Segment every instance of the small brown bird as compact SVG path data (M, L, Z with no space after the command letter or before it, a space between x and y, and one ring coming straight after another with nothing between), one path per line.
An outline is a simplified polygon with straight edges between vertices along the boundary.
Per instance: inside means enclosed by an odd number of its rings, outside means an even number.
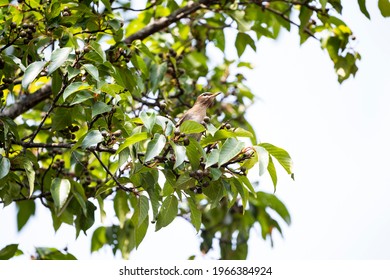
M216 96L217 96L222 93L220 92L214 93L214 94L209 92L205 92L198 96L196 101L192 108L187 111L177 123L176 125L177 129L178 130L180 126L183 122L187 120L191 120L195 121L199 123L203 122L204 118L206 117L206 113L207 109L211 106ZM201 134L197 135L190 135L193 136L198 140L200 139L201 135Z

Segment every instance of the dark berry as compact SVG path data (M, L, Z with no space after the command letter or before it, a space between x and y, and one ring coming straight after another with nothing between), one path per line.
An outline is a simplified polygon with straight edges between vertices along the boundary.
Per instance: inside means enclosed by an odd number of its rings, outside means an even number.
M197 169L196 174L199 178L203 177L204 173L202 170L198 170Z
M17 26L16 22L12 22L10 26L12 29L15 29Z
M200 187L196 187L195 192L198 194L202 194L203 192L202 188Z
M184 146L188 146L190 143L190 141L188 137L185 137L183 140L183 142Z

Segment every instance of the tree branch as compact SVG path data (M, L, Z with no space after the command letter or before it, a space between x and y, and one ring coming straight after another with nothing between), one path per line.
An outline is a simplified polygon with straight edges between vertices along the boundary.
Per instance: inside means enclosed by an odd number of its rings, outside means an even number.
M50 97L52 89L50 84L45 84L41 89L34 93L29 95L25 95L18 100L17 102L10 106L6 108L1 112L0 113L0 117L8 117L12 119L14 119L20 115L26 112L30 109L36 106L36 105Z
M134 194L138 194L137 193L134 188L128 188L124 186L120 183L118 179L109 169L103 162L100 158L96 151L92 150L92 152L103 168L110 176L115 182L117 184L118 188L123 190L127 192L133 192Z
M126 38L124 42L129 45L136 40L142 40L155 33L167 27L171 24L180 20L184 18L198 10L205 7L205 5L213 3L213 1L202 0L197 2L190 1L187 5L175 11L167 17L163 17L159 19L152 22L142 29Z
M15 141L14 143L21 146L25 148L40 148L53 149L57 148L62 149L70 149L77 143L34 143L19 141ZM90 147L85 150L91 151L106 152L113 154L116 153L116 150L111 148L105 148L98 145L95 147Z
M131 44L135 40L142 40L155 33L167 27L171 24L180 20L195 12L200 9L204 8L214 3L214 1L206 0L201 0L198 2L190 1L187 5L175 11L170 15L166 17L163 17L149 24L145 27L126 38L124 42L127 44ZM34 107L42 101L50 97L52 89L50 84L47 84L34 94L27 95L12 105L6 108L0 113L0 117L9 117L13 119L26 112Z

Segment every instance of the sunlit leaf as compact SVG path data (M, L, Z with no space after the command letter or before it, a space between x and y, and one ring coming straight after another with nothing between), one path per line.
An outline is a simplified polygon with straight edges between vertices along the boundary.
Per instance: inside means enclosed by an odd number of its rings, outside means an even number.
M134 144L142 141L147 139L148 138L148 134L145 132L142 132L132 135L125 140L119 147L116 153L117 154L118 154L123 150L128 147Z
M148 131L149 132L151 132L155 123L156 123L156 113L154 112L149 113L149 114L144 111L142 111L140 115L140 119L141 119L144 125Z
M204 131L205 131L205 127L199 123L195 121L189 120L185 120L180 126L180 132L187 134L200 133Z
M153 136L155 137L148 143L145 154L145 158L144 161L147 162L154 158L155 156L159 155L165 146L166 143L166 139L164 135L161 135L157 133Z
M71 185L68 179L65 179L55 178L52 182L50 189L51 194L54 201L54 203L57 209L57 211L61 209L65 204L68 198L70 192L71 186Z
M99 72L97 68L94 65L90 64L84 64L83 67L88 73L89 74L97 81L101 80L99 78Z
M28 87L35 79L41 72L47 63L44 61L37 61L32 63L27 67L22 80L22 87L25 89L29 88Z
M97 144L103 141L104 139L100 131L98 130L93 130L89 131L83 140L81 144L81 147L84 149L88 148Z
M172 147L174 151L175 157L175 163L173 168L175 169L182 164L185 160L186 154L186 150L184 146L177 145L173 142L171 140L170 144Z
M220 152L220 153L218 161L218 166L222 166L224 164L228 162L232 159L244 148L245 144L245 143L239 141L234 138L228 138L222 146Z
M48 67L48 75L52 74L54 71L64 64L64 62L68 59L69 55L72 50L72 48L67 47L63 48L55 49L51 55L50 61Z
M260 146L266 149L270 155L272 155L281 165L286 171L287 173L292 175L293 173L292 168L293 170L293 163L291 158L288 152L281 148L280 148L268 143L262 143L258 146Z
M29 185L29 196L30 198L34 191L35 177L35 171L33 165L33 163L29 160L25 160L23 164L24 168L26 172Z
M9 159L4 157L1 154L0 157L0 179L4 178L9 172L10 170L10 163Z

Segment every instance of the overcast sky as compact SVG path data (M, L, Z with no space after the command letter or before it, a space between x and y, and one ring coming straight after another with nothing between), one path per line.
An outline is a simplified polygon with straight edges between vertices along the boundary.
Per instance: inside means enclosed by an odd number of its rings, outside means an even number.
M345 1L344 18L357 37L356 47L362 55L357 76L339 85L331 63L326 53L319 48L318 42L311 40L303 46L299 46L299 39L294 29L293 34L285 32L278 41L262 40L258 45L258 53L248 52L244 57L256 65L256 69L247 75L248 83L258 97L258 102L248 111L248 117L254 125L260 140L285 148L293 156L296 178L295 182L280 172L277 194L287 206L292 216L292 225L284 228L284 239L276 234L273 249L268 242L262 241L259 230L254 230L250 242L249 259L390 259L390 174L389 169L390 145L390 53L390 20L380 17L375 1L366 1L373 20L369 21L359 12L356 1ZM98 253L89 254L91 230L88 237L81 236L75 243L73 229L65 225L55 235L52 230L50 213L39 206L35 217L31 219L21 234L17 234L15 208L11 206L0 210L0 248L11 243L21 243L21 249L28 254L33 252L33 246L42 246L62 248L68 246L71 253L82 259L113 258L108 247ZM149 232L138 251L131 254L131 259L187 259L190 255L199 254L198 239L191 225L180 219L176 219L173 224L157 233Z

